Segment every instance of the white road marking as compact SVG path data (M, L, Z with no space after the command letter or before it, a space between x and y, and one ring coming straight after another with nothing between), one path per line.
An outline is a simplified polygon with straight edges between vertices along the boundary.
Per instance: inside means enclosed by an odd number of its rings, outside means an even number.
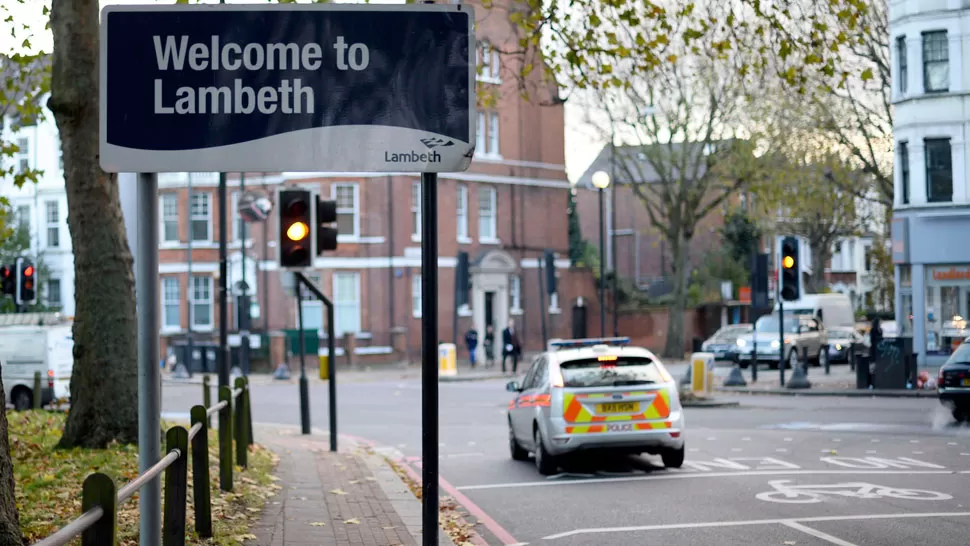
M919 440L910 440L910 443L914 444L919 443Z
M742 441L751 441L751 438L749 437L744 437L743 436Z
M964 452L960 454L962 455L960 456L970 456L970 453Z
M742 450L742 448L732 448L732 452L741 452Z
M881 441L878 439L873 439L872 438L871 443L878 443Z
M443 455L443 456L448 458L469 457L481 457L485 455L484 453L480 452L472 452L468 453L458 453Z
M835 438L831 441L836 442L841 442L841 439L839 438Z
M805 526L794 521L785 521L787 522L782 522L782 524L825 541L841 546L857 546L856 544L848 542L833 536L809 527Z
M784 525L790 522L815 522L872 520L885 519L909 518L948 517L965 517L970 516L970 512L942 512L938 513L913 513L879 514L840 516L824 516L799 518L709 522L621 527L612 527L579 529L542 537L546 540L551 540L584 534L648 531L661 530L711 528L739 526L748 526L780 524Z
M688 448L688 452L698 452L699 450L699 448Z
M783 439L786 442L792 442L793 440L793 438L787 437Z
M685 473L607 478L597 478L566 480L560 479L564 474L548 477L547 481L531 482L512 482L489 484L468 485L456 487L459 491L472 490L483 490L513 488L523 488L545 486L562 486L634 481L650 481L684 479L736 477L804 475L901 475L905 476L916 475L953 475L959 473L951 470L857 470L758 470L733 472ZM969 470L960 473L970 474Z
M708 437L707 439L708 441L712 441L716 440L716 437Z
M827 496L838 496L861 499L896 498L908 500L923 500L928 501L951 500L953 496L935 491L899 489L862 482L854 482L835 484L795 485L792 480L770 480L769 485L774 489L760 493L755 496L760 501L790 504L810 504L823 502Z
M866 453L869 454L873 454L877 453L877 450L867 450Z
M958 443L956 442L948 442L947 445L954 446L958 445Z
M779 448L775 450L778 452L782 452L783 453L788 451L787 449L783 448Z
M918 455L924 454L924 452L922 451L914 451L911 453Z

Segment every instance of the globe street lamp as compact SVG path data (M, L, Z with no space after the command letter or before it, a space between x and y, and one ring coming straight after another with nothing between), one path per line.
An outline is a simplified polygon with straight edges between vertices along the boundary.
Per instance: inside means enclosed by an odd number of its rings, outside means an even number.
M601 336L605 337L606 333L605 327L606 321L606 317L605 288L606 284L605 273L605 259L604 254L605 244L604 215L604 190L609 187L611 181L610 176L607 172L601 170L596 172L592 176L592 184L598 189L599 197L599 223L600 253L600 310Z

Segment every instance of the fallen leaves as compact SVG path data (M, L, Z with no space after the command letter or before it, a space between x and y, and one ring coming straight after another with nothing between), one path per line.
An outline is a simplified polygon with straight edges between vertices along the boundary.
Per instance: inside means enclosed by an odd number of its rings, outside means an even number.
M358 525L360 524L360 520L356 518L352 518L350 519L344 520L344 523L347 524Z
M462 546L473 543L469 541L478 534L474 531L474 525L466 522L458 504L450 497L443 497L439 503L439 524L457 546ZM420 482L416 480L399 464L385 457L386 461L408 487L414 496L420 500L422 496L422 490Z
M330 490L330 493L337 495L347 495L348 493L339 488L335 489Z
M311 522L310 525L316 527L320 527L328 525L324 522Z

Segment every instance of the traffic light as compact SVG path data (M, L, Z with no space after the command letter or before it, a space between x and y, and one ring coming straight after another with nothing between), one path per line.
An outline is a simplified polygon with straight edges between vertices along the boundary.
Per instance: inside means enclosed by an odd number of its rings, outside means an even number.
M552 251L546 250L544 253L546 290L547 294L555 294L557 291L557 282L554 255Z
M317 195L316 200L316 254L319 255L326 251L332 251L337 249L338 244L337 239L339 229L329 226L337 221L336 201L330 200L322 200Z
M14 272L14 268L5 265L0 267L0 291L4 295L14 296L16 289L16 276Z
M24 305L36 303L36 269L30 261L22 257L17 259L16 264L16 278L15 301L16 305Z
M278 250L280 268L308 268L312 266L314 254L313 238L314 234L311 227L316 225L314 221L315 209L312 192L306 190L280 190L278 194L279 212L279 228L280 238Z
M780 289L782 299L786 301L793 301L799 299L800 289L799 244L797 238L788 236L783 239L781 245L781 273L780 277L781 291Z

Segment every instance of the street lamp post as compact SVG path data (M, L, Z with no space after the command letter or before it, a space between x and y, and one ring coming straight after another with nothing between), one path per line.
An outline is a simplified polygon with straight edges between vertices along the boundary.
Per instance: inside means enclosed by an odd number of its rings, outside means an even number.
M604 171L597 171L592 176L592 184L598 189L599 197L599 227L600 249L600 325L601 336L606 336L606 299L605 258L604 254L605 248L604 207L604 191L609 187L610 181L610 175Z

